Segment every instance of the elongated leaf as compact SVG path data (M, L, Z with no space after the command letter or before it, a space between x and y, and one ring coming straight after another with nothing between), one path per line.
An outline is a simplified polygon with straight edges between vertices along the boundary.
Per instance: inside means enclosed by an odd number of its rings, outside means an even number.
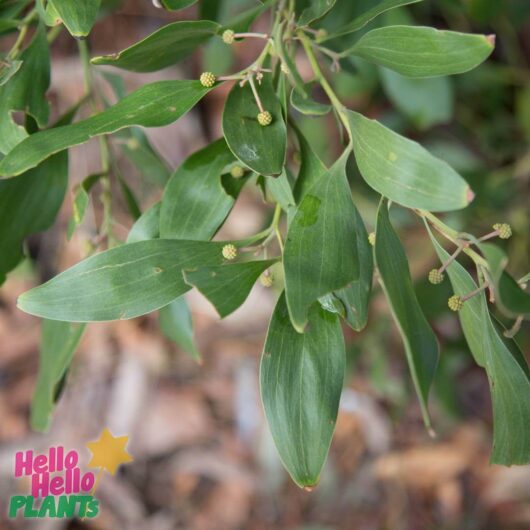
M189 55L201 44L205 42L221 28L217 23L210 21L179 21L165 26L140 41L120 52L115 54L92 58L91 63L98 65L110 65L127 70L138 72L151 72L165 68L178 62Z
M301 199L313 184L327 169L325 165L315 153L312 147L299 129L295 127L294 129L299 142L300 156L301 162L299 171L294 190L294 197L298 203Z
M61 153L49 159L16 179L0 180L0 285L4 282L6 273L15 267L22 257L22 244L27 235L45 230L51 226L62 204L66 192L68 179L68 158L66 153Z
M161 203L157 202L140 216L136 221L130 231L127 238L127 243L131 243L159 238L160 215Z
M277 304L270 323L261 363L260 378L261 394L266 416L275 443L284 465L298 486L309 488L314 487L319 481L321 471L326 459L335 425L345 369L345 346L338 317L326 311L316 304L312 307L309 317L309 330L303 334L296 333L291 324L283 294Z
M51 155L73 146L81 144L95 136L112 133L123 128L138 125L145 127L160 127L172 123L186 113L211 89L203 87L199 81L157 81L142 87L129 95L115 105L92 117L67 126L39 132L24 140L0 162L0 176L15 176L35 166Z
M257 120L259 109L248 82L241 88L237 82L230 92L225 105L223 115L223 132L228 145L236 157L244 164L257 173L264 175L277 175L281 173L285 161L287 140L286 129L282 114L281 106L276 96L269 76L265 76L261 84L256 87L265 110L270 111L273 122L267 126L260 125Z
M222 243L156 239L123 245L92 256L77 264L46 283L21 295L18 300L18 307L25 312L46 318L76 322L101 321L134 318L165 306L190 289L182 277L182 270L200 266L222 264Z
M491 270L493 285L496 296L496 301L507 314L515 317L521 315L525 317L530 317L530 294L526 293L519 284L505 269L508 262L508 258L502 249L490 243L481 243L480 248L486 259Z
M159 314L159 321L161 329L165 336L172 340L177 344L196 361L201 362L201 355L195 343L193 336L193 329L192 316L187 302L185 296L181 296L166 306L160 309Z
M404 343L408 364L420 403L425 425L430 428L430 419L428 409L428 401L429 391L435 375L439 352L437 339L427 321L418 302L413 286L406 255L400 242L391 225L386 201L381 201L377 218L375 252L375 261L379 271L382 286Z
M403 137L387 128L375 120L371 120L353 111L348 111L348 117L352 131L354 152L359 169L366 182L376 191L398 203L411 208L419 208L431 211L447 211L466 207L474 196L465 180L445 162L433 156L419 144Z
M214 235L230 211L235 201L233 197L227 193L221 182L221 175L224 167L235 160L223 137L190 156L174 173L167 184L162 201L160 216L160 233L162 238L208 240Z
M373 280L373 252L368 240L368 235L362 219L356 207L355 209L356 240L360 271L358 279L354 281L347 287L335 292L334 295L341 301L344 306L346 313L344 318L350 327L357 331L361 331L366 325L368 317L368 308Z
M481 293L466 301L459 313L460 323L470 350L477 364L485 368L489 379L492 398L494 426L494 438L491 462L504 465L523 464L530 463L530 391L530 373L526 361L513 340L502 337L490 317L485 294ZM456 260L446 269L455 294L463 296L475 290L477 285L470 275ZM441 262L446 262L450 255L439 245L426 223L430 237Z
M357 31L365 26L366 24L379 15L391 9L418 2L423 0L379 0L375 5L347 24L335 31L323 40L328 40L343 35Z
M14 60L8 61L4 59L2 65L0 65L0 87L4 85L12 78L15 73L17 73L24 61L18 60Z
M85 37L89 34L96 19L101 2L101 0L85 0L81 1L63 0L48 0L55 9L60 18L71 34L75 37Z
M195 4L199 0L160 0L163 7L169 10L176 11L190 6Z
M79 184L76 187L74 194L72 219L70 219L67 231L67 239L70 240L75 230L83 220L89 201L89 194L91 189L100 179L104 175L100 174L95 174L87 177Z
M224 25L223 29L232 29L235 33L246 32L257 18L259 16L271 6L274 0L267 0L238 14Z
M265 177L265 187L267 195L271 195L275 202L277 202L288 215L289 219L293 213L296 205L289 179L285 169L279 177Z
M385 92L396 108L406 116L420 129L426 129L438 124L450 122L453 114L454 95L450 78L442 77L422 79L406 78L391 70L384 68L380 68L382 84Z
M0 152L7 154L28 135L24 127L15 123L12 118L11 111L22 111L32 116L41 128L47 124L49 112L49 106L44 96L50 84L50 67L49 50L44 26L40 25L34 37L27 48L23 51L19 58L23 63L7 84L0 88Z
M129 159L135 167L142 175L146 179L159 185L164 186L167 182L171 174L167 163L151 144L145 133L139 128L133 127L118 132L116 136L123 138L123 142L114 142L119 145L125 157Z
M311 24L321 19L332 9L336 2L336 0L313 0L310 6L305 9L301 14L297 24L300 26L306 26Z
M364 35L352 48L342 53L343 57L352 54L374 63L391 69L405 76L421 78L452 75L466 72L478 66L491 54L494 48L494 38L481 35L477 35L438 30L428 27L402 26L388 26L373 30Z
M37 382L32 401L31 410L31 425L34 430L44 431L48 429L51 416L62 383L65 377L75 351L78 345L86 326L82 324L49 320L43 320L42 327L39 367Z
M297 91L293 89L291 93L290 100L291 105L297 110L303 114L307 115L320 116L324 115L330 112L332 108L332 106L328 104L324 104L316 101L310 96L304 97ZM310 94L313 83L307 83L305 86L306 93Z
M198 289L215 307L222 319L240 307L245 301L259 275L278 261L274 260L253 261L216 266L200 267L195 270L184 270L184 276L186 283Z
M284 262L287 303L293 325L297 331L303 332L305 327L310 306L319 298L328 293L347 286L351 282L359 278L359 261L357 253L355 210L345 172L345 166L350 151L346 151L330 170L324 173L316 180L303 197L289 227L284 252Z

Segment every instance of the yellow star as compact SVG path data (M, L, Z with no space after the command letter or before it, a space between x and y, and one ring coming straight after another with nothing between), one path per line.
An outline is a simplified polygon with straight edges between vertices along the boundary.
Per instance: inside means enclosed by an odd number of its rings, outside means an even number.
M128 441L129 436L114 437L108 428L105 428L102 433L99 439L95 441L87 443L88 449L92 452L93 456L88 466L92 468L98 467L106 470L114 476L118 467L122 464L133 461L133 458L126 452L125 447Z

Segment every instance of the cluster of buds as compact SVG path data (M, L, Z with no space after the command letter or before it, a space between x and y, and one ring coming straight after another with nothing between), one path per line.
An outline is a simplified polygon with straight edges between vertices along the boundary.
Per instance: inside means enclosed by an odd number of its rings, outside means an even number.
M504 239L508 239L510 238L512 234L512 230L510 225L506 223L497 223L493 225L493 229L498 233L499 238Z
M448 302L448 306L452 311L456 312L460 311L463 307L464 303L464 301L461 296L455 295L454 295L449 298Z
M269 272L267 271L261 275L260 278L260 282L264 287L268 288L272 287L273 283L273 275Z
M200 81L201 85L207 88L211 88L215 85L216 79L215 75L211 72L203 72L200 77Z
M368 240L371 246L375 246L376 239L376 235L375 232L370 232L368 236Z
M222 254L225 259L230 261L235 259L237 256L237 248L235 245L231 244L227 244L223 246L222 250Z
M244 168L238 165L236 165L231 168L230 173L233 178L238 179L243 177L245 173Z
M257 115L257 119L258 123L262 126L267 126L271 124L272 122L272 116L270 112L265 110L264 110Z

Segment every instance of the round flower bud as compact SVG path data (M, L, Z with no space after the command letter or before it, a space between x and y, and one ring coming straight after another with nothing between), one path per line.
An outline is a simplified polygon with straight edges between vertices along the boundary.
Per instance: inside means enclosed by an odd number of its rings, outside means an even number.
M375 232L371 232L368 236L368 240L371 246L375 246L376 239L376 235Z
M268 288L272 287L273 283L273 278L272 274L265 274L265 273L260 276L260 282L264 287Z
M464 304L464 302L461 297L457 295L454 295L448 299L448 307L453 311L457 312L461 310Z
M280 68L283 73L287 75L291 74L290 73L290 70L288 66L283 62L281 62Z
M494 230L495 230L499 232L499 237L502 239L508 239L510 238L512 234L512 230L510 225L506 223L497 223L493 225Z
M200 77L200 82L202 86L209 88L213 87L216 81L216 78L214 74L210 72L203 72Z
M272 115L267 111L263 111L258 114L257 119L258 123L263 126L267 126L271 124L272 122Z
M437 269L433 269L429 272L428 279L431 284L432 284L436 285L442 283L444 279L444 274L442 273Z
M236 165L231 168L230 173L232 177L238 179L243 177L244 175L244 169L240 166Z
M223 32L222 37L223 42L230 45L234 42L235 38L235 34L233 30L229 29L228 29Z
M328 33L326 29L322 28L318 30L316 35L317 41L326 37L327 37Z
M228 244L223 246L222 250L222 254L224 258L228 260L232 260L236 258L237 256L237 248L232 244Z

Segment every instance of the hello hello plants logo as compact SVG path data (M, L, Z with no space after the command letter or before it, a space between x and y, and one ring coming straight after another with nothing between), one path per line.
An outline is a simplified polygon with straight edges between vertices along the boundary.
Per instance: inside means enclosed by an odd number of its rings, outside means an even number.
M95 495L102 474L106 471L114 475L120 465L133 461L132 457L126 450L128 436L116 437L105 427L98 440L85 444L93 455L87 467L98 470L83 472L79 466L81 454L76 450L68 450L62 446L50 447L47 452L37 453L32 450L20 451L15 454L14 471L15 478L28 478L30 483L30 495L15 495L10 498L8 515L11 519L20 516L27 518L93 518L99 514L99 501Z

